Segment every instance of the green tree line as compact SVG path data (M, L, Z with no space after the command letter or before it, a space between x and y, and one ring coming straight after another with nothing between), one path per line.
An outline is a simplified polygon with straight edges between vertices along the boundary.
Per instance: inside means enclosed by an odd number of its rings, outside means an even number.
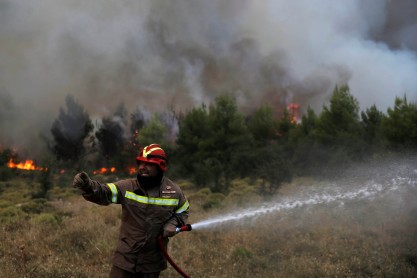
M214 192L227 192L231 181L236 178L244 178L261 179L263 194L273 194L283 182L288 181L295 175L320 175L331 173L334 169L390 152L417 151L417 104L408 102L406 96L396 98L393 107L388 108L386 112L379 111L375 105L362 111L356 98L352 96L348 86L335 87L328 105L323 105L321 112L317 114L311 107L307 107L305 113L295 122L290 110L285 109L279 117L274 114L274 108L267 105L259 107L249 115L240 111L234 98L225 95L217 97L210 105L203 104L188 111L179 113L172 111L150 115L145 111L137 110L128 117L128 113L122 103L114 113L103 118L101 122L94 126L88 114L80 104L70 94L66 99L66 109L62 108L51 128L53 140L50 144L50 149L58 162L74 168L89 167L93 168L113 166L123 171L135 166L134 156L142 146L155 142L160 143L169 155L169 174L178 178L190 179L196 186L209 188ZM7 160L0 156L1 161Z

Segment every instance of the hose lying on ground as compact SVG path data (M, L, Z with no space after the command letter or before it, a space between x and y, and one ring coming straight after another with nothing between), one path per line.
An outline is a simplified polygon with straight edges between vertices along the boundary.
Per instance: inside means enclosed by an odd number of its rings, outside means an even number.
M186 278L190 278L180 267L175 264L175 263L168 254L163 242L163 238L162 235L159 235L157 239L158 245L164 256L170 264L182 277Z

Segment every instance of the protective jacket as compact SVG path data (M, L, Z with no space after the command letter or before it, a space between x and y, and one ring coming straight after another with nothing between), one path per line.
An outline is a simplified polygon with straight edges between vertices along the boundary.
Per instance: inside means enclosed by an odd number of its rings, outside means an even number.
M163 176L160 185L149 188L140 185L138 179L123 180L112 183L103 184L93 180L90 183L90 187L84 191L83 196L86 200L102 205L108 205L112 203L122 204L122 220L117 247L113 257L113 264L121 268L130 272L140 272L144 273L161 271L167 268L167 263L157 244L157 238L161 233L165 225L181 226L185 224L188 217L188 212L189 204L180 188L174 182ZM169 239L165 238L164 243L166 248Z

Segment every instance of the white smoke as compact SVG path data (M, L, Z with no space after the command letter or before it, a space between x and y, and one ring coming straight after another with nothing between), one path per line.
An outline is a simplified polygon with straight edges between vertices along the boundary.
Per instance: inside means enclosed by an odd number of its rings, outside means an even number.
M0 144L32 145L41 133L48 134L52 122L57 116L67 94L73 94L93 117L106 116L105 111L113 111L116 105L123 102L130 113L141 104L151 111L165 110L167 106L182 109L210 101L217 95L226 93L235 95L243 108L268 103L278 107L286 104L287 99L318 109L327 101L334 87L347 83L363 109L375 104L382 112L393 106L395 97L406 94L409 101L417 102L417 2L413 0L382 1L280 0L260 1L252 0L216 1L190 0L163 1L159 0L127 1L0 0L0 7L0 121Z

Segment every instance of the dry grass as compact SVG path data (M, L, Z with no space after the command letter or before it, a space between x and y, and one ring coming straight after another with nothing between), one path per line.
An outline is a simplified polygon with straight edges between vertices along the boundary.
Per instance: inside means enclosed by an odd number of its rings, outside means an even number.
M183 268L187 270L191 277L417 277L417 245L416 241L417 229L415 214L411 214L376 223L369 226L363 225L352 219L343 219L335 222L334 216L328 214L321 209L310 211L311 215L303 219L294 220L300 213L298 212L281 219L279 215L272 217L266 217L256 223L256 226L223 228L218 230L204 231L196 231L176 237L171 245L171 254ZM164 277L177 277L171 268Z
M256 221L245 220L243 225L229 225L211 230L200 230L179 234L171 240L169 252L173 259L192 277L417 277L417 207L414 194L404 201L413 204L406 207L385 204L389 199L366 203L353 203L351 207L325 206L321 205L265 215ZM16 180L3 187L0 209L1 223L0 238L0 277L107 277L110 269L112 252L116 244L120 220L120 206L103 207L86 202L72 190L56 188L52 191L52 201L34 205L28 196L28 189L23 180ZM186 195L190 196L191 210L191 223L222 214L227 211L254 205L261 200L247 181L237 181L234 185L235 191L227 196L214 195L206 191L197 191L192 186L186 185ZM284 195L296 192L300 179L285 187L278 193ZM174 268L170 267L162 273L162 277L179 277ZM21 207L38 208L35 214ZM215 202L220 197L223 203Z

